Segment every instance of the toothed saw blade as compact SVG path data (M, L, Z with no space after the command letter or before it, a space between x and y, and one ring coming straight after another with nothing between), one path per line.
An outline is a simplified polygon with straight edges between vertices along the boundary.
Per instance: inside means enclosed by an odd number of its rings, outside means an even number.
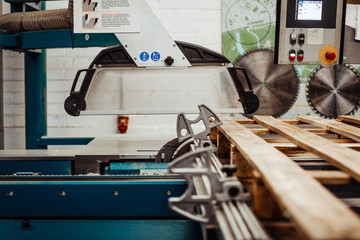
M306 87L306 95L308 103L313 110L322 117L331 118L336 118L340 115L344 115L353 114L358 109L360 102L360 79L359 74L356 69L349 65L336 65L330 68L320 67L316 68L311 75Z
M240 67L245 68L248 74L255 94L260 99L260 105L258 109L255 113L246 115L248 117L252 118L253 115L270 115L274 117L279 117L287 112L292 107L296 100L299 93L300 82L295 68L291 65L286 65L274 64L273 55L273 51L269 49L257 49L248 52L237 59L234 64L235 67Z

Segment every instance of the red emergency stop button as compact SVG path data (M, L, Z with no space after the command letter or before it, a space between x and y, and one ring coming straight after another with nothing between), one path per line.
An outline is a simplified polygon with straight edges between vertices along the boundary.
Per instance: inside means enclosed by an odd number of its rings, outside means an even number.
M326 55L325 55L327 59L331 61L335 60L337 56L335 52L326 52Z
M289 59L290 61L294 61L296 57L296 51L294 49L290 49L289 54Z
M304 51L301 49L299 49L297 53L297 59L298 61L302 61L304 58Z

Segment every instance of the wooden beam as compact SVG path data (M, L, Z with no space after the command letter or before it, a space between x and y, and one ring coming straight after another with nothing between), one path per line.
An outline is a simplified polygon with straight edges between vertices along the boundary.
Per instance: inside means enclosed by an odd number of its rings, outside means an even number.
M360 4L360 0L347 0L347 4Z
M338 121L316 117L303 117L299 116L301 117L297 117L297 119L303 122L309 123L314 125L325 129L338 134L352 139L356 141L360 142L360 128L343 123Z
M253 133L258 134L271 134L272 132L272 131L268 129L258 128L249 128ZM308 128L303 130L307 130L307 131L319 134L324 134L328 133L328 131L323 129L316 129L312 128Z
M339 116L338 119L340 119L342 121L353 123L360 125L360 116Z
M312 171L307 171L311 176L323 184L330 185L343 185L352 183L352 178L347 174L341 171L326 171L318 170L320 171L314 170L310 170Z
M360 239L360 217L353 212L341 201L335 197L318 182L309 175L303 169L281 152L271 146L265 141L243 126L237 123L228 117L222 117L223 124L219 128L222 133L227 137L238 150L243 157L251 164L253 168L259 172L263 181L272 194L279 205L281 207L288 212L304 234L311 239Z
M236 119L238 120L233 120L240 124L247 124L251 125L252 124L257 125L256 121L255 121L251 119ZM285 119L280 121L290 124L294 124L296 125L300 123L298 120L289 119L287 120Z
M308 132L293 125L287 124L280 121L270 116L254 116L254 120L266 127L288 139L298 146L306 150L314 153L350 175L355 179L360 182L360 153L358 152L340 145L341 144L334 143L315 134Z

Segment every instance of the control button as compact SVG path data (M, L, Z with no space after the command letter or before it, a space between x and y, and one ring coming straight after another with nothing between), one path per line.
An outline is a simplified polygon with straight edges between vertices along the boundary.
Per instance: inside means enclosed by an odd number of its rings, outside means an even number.
M321 61L321 65L326 66L330 66L336 63L338 56L338 52L336 48L332 45L324 45L319 52L319 60Z
M289 59L290 61L294 61L296 57L296 51L293 49L292 48L289 52Z
M298 41L299 45L303 45L305 42L305 34L304 33L300 33L298 36Z
M295 45L296 43L297 36L296 33L294 33L294 32L290 34L290 43L291 45Z
M304 51L300 49L297 51L297 59L298 61L302 61L304 58Z
M333 61L331 60L335 60L337 56L335 52L326 52L326 57L327 59Z

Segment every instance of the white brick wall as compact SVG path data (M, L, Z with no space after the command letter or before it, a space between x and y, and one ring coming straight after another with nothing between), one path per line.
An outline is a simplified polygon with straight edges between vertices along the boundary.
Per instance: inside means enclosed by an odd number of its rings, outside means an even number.
M63 105L65 99L68 95L77 70L87 68L93 59L101 49L96 47L86 49L52 49L47 51L47 57L48 123L48 136L91 136L116 132L116 120L115 116L87 117L71 117L65 113ZM170 34L174 39L198 44L220 52L221 48L221 0L146 0ZM25 132L24 127L25 123L24 110L24 68L23 54L14 53L9 51L4 51L4 105L5 149L25 148ZM130 118L130 124L128 134L137 134L139 131L150 134L148 125L153 126L150 130L157 130L162 127L172 129L175 125L175 117L159 117L139 116ZM47 9L62 8L66 7L67 3L61 1L47 2ZM8 12L9 8L7 3L3 3L4 13Z

